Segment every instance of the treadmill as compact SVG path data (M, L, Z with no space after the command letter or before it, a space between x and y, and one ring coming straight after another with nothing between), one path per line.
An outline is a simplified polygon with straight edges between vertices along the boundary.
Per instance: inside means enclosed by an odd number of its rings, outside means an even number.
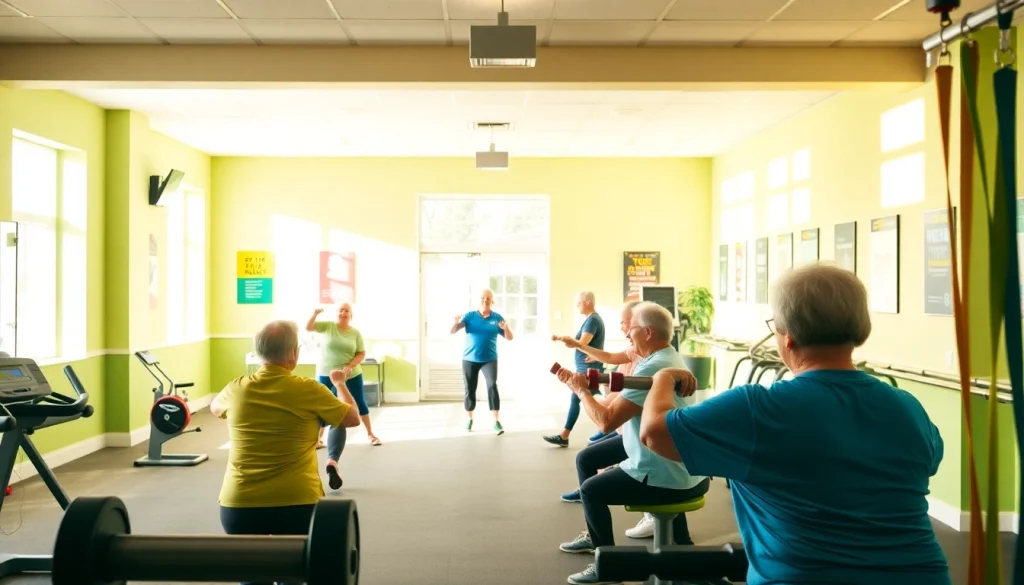
M0 463L0 506L1 510L19 450L23 450L62 509L67 509L70 500L30 438L33 431L93 415L93 407L88 404L88 395L71 366L65 366L63 371L78 397L73 398L54 392L34 359L0 357ZM0 555L0 579L14 575L30 573L51 573L53 558L49 555Z

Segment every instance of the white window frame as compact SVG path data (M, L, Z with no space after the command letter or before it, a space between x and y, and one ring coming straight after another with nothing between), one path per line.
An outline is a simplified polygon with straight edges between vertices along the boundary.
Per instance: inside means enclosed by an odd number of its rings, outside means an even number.
M20 249L24 242L25 227L36 226L45 229L53 238L54 254L53 261L54 305L51 309L53 317L53 348L41 353L27 350L34 355L27 355L24 345L24 335L19 332L32 325L17 322L17 354L33 358L40 364L57 363L83 358L87 355L88 333L86 283L88 272L87 260L88 204L89 179L87 161L83 151L48 139L15 129L11 138L12 155L11 159L12 167L17 164L14 154L18 141L53 151L55 188L54 212L51 216L19 211L15 205L16 193L12 190L12 220L18 224L19 279L25 270ZM65 176L68 163L81 163L83 172L82 177L83 182L76 194L81 197L77 218L68 217L69 212L66 198L68 194ZM77 332L68 328L77 323ZM83 282L74 282L77 275Z
M208 338L206 286L208 269L206 252L207 212L206 195L203 190L192 185L182 184L176 192L164 194L167 212L166 263L167 269L163 277L166 297L165 308L167 323L166 341L168 345L179 345L202 341ZM201 204L203 225L197 230L191 226L194 218L189 216L190 204L196 201ZM198 252L199 266L198 272L194 267L195 252ZM196 294L196 279L201 294Z

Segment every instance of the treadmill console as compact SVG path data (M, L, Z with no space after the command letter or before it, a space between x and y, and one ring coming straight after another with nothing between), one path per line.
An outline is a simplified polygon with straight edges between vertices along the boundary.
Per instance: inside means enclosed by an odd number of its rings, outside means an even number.
M32 400L50 395L52 391L47 380L34 360L26 358L0 358L0 403L17 402Z

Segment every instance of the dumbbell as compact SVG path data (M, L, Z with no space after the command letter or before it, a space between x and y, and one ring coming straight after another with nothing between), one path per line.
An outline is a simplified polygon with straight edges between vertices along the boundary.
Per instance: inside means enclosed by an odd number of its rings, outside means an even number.
M624 376L621 372L602 373L594 368L589 368L586 374L588 381L589 389L595 392L599 389L599 385L604 384L608 385L611 392L617 392L626 388L642 390L649 390L653 383L653 377L631 376ZM553 374L557 374L563 367L556 361L549 371ZM676 381L675 389L678 393L682 388L682 384Z
M653 575L663 581L702 581L726 579L730 582L746 582L748 567L748 560L742 543L735 543L722 546L664 546L657 552L650 552L646 547L626 546L605 546L596 548L594 558L597 577L604 581L645 581Z
M194 582L304 582L310 585L356 585L359 577L359 525L355 501L335 498L322 499L316 504L307 536L210 535L132 535L125 504L118 497L80 497L71 502L65 512L59 528L54 549L52 579L53 585L122 585L127 581Z

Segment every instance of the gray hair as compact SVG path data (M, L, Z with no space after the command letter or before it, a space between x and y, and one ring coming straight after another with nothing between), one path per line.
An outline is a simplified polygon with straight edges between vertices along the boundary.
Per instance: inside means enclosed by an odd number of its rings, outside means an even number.
M633 317L635 325L641 327L650 328L657 339L667 341L672 339L673 335L673 325L671 313L663 307L653 302L648 301L638 303L633 309Z
M258 357L268 363L278 363L288 361L298 349L299 344L297 324L293 321L277 320L266 325L255 337L254 341L255 351Z
M593 292L589 291L583 291L579 293L579 298L581 301L593 304L595 303L595 296Z
M627 301L623 306L623 311L628 310L632 312L633 312L637 306L642 302L639 301Z
M871 331L871 321L868 306L866 288L855 274L837 266L820 263L813 263L784 273L774 284L771 304L776 328L779 332L789 335L798 345L803 347L852 345L857 348L866 341Z

